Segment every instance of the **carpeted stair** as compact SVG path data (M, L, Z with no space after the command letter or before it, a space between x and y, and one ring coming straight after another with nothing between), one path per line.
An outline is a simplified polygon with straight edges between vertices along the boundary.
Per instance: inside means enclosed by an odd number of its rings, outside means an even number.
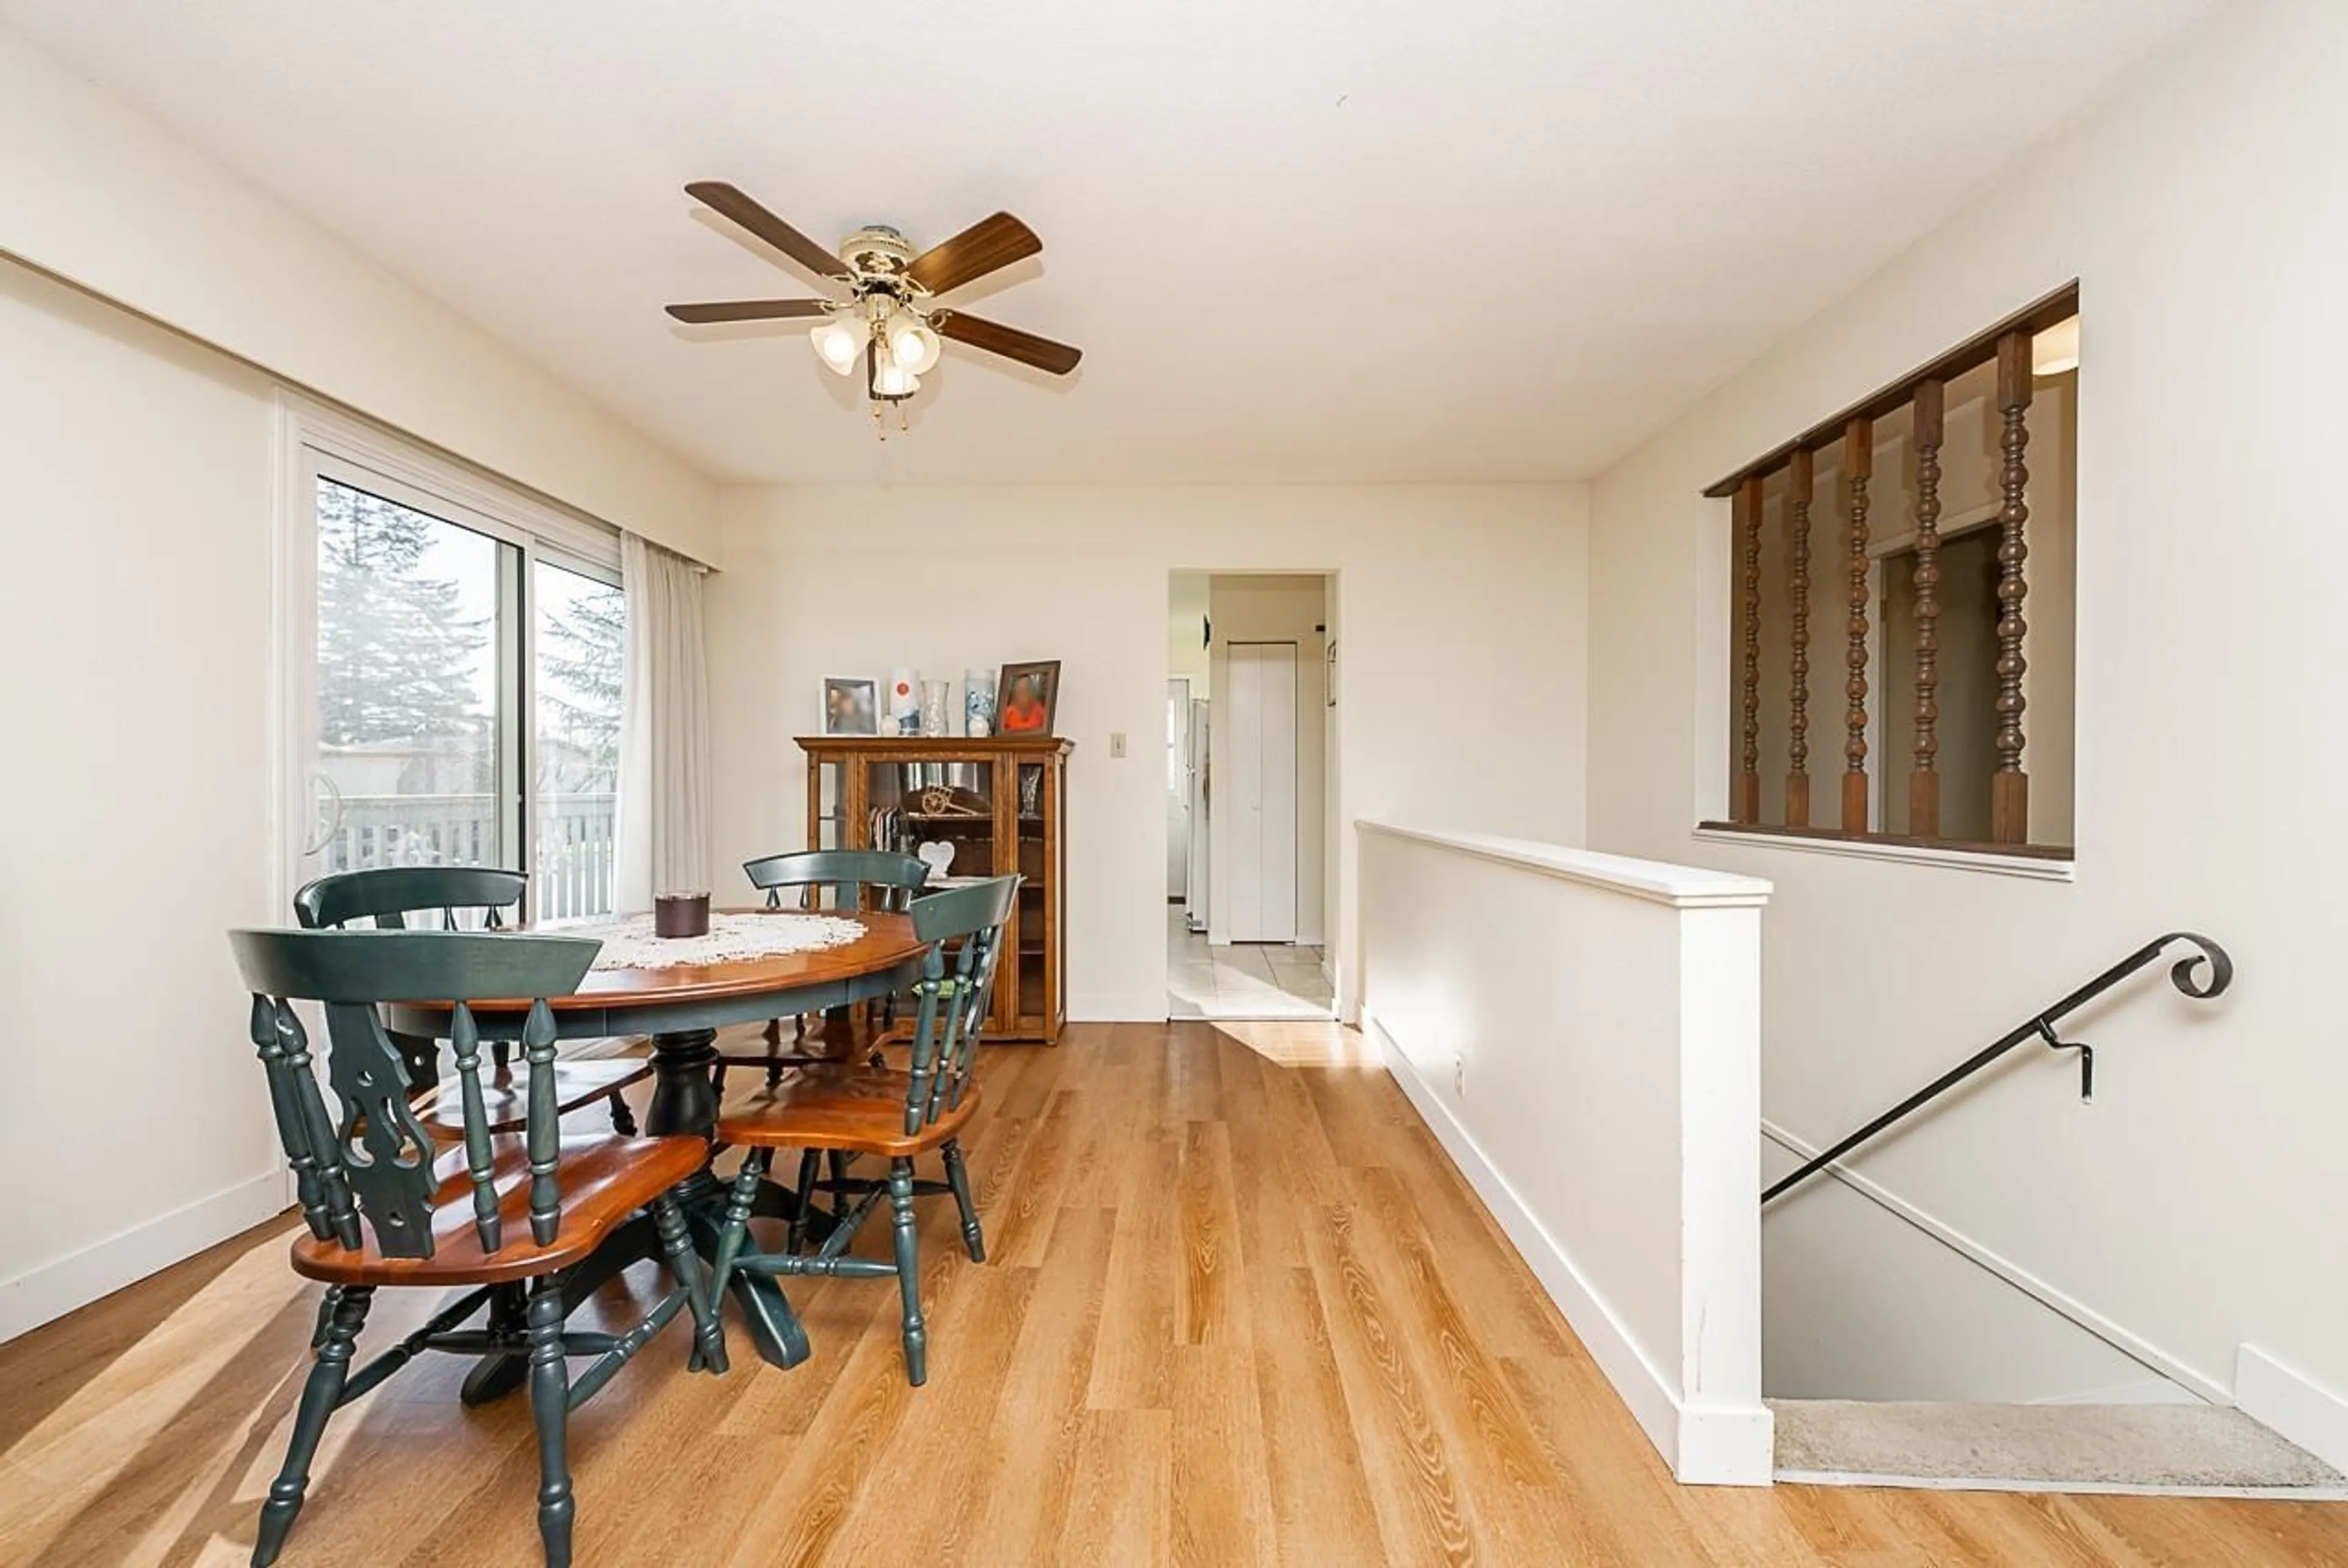
M2209 1405L1993 1404L1769 1400L1776 1416L1776 1466L1780 1481L1831 1484L1892 1484L1968 1490L2176 1492L2348 1499L2348 1478L2236 1409Z

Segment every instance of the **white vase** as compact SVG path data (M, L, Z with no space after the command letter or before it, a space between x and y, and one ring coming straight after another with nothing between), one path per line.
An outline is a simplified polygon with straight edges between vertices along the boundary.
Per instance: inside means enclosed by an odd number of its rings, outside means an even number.
M891 733L906 735L916 734L921 732L921 681L917 671L901 669L892 672L886 698L886 706Z
M983 738L994 734L997 692L997 671L990 668L967 669L964 675L964 733L971 737Z

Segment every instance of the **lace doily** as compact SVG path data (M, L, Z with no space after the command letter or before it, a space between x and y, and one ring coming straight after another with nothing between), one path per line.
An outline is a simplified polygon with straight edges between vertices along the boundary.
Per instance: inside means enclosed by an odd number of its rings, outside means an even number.
M783 912L771 914L712 914L706 936L664 939L654 935L654 917L648 914L541 927L554 934L595 938L604 944L590 968L598 970L695 966L825 949L850 943L864 934L864 927L856 922L824 915Z

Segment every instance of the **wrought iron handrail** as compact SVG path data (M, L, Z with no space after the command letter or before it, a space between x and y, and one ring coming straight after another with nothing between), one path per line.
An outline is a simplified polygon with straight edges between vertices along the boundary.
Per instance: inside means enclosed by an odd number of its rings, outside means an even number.
M1822 1170L2027 1041L2036 1038L2054 1050L2075 1050L2080 1053L2082 1100L2093 1100L2094 1050L2086 1042L2061 1040L2054 1026L2060 1020L2155 961L2170 944L2184 940L2201 949L2177 961L2168 971L2172 983L2185 996L2207 999L2226 990L2234 974L2230 958L2218 943L2197 933L2177 930L2156 938L1921 1089L1765 1189L1761 1200L1765 1204ZM2196 980L2194 968L2206 961L2209 971L2206 984Z

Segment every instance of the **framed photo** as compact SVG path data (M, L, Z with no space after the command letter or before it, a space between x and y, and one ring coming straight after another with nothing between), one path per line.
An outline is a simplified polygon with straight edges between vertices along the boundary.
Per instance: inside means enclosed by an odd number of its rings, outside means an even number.
M997 733L1006 737L1053 735L1061 662L1056 660L1004 665L1000 671L996 719Z
M869 677L823 677L822 681L822 735L873 735L878 733L879 699L879 681Z

